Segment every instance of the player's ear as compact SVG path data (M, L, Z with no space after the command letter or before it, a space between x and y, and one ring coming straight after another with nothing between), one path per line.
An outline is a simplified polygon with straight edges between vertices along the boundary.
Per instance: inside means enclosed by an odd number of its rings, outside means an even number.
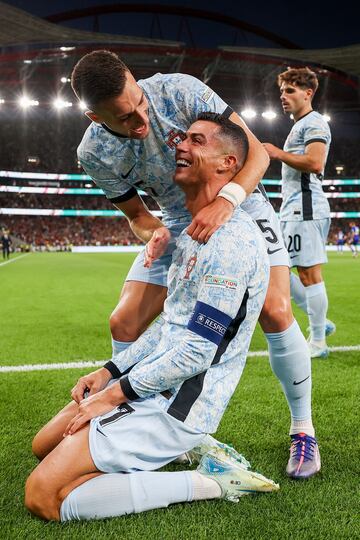
M235 155L224 155L222 158L220 166L218 168L218 172L227 172L237 165L237 159Z
M91 120L97 123L101 124L102 122L98 115L92 111L91 110L87 110L86 112L85 110L85 115Z
M308 99L311 101L314 95L314 91L310 88L306 89L306 94Z

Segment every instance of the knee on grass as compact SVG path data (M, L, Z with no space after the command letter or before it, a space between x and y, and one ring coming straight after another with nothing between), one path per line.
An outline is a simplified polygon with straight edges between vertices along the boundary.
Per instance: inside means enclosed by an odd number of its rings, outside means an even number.
M33 514L44 520L49 521L60 521L59 510L61 503L57 494L51 493L48 488L48 481L35 469L28 479L25 486L25 507Z

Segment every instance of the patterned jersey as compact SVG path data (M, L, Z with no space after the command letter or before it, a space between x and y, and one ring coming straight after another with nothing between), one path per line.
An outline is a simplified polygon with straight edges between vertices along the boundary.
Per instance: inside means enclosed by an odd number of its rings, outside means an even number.
M191 76L182 74L158 74L138 82L149 103L149 111L150 129L149 134L143 141L118 136L101 125L93 122L86 131L78 149L78 157L84 169L112 202L120 202L128 199L136 194L136 189L141 189L156 200L163 213L163 221L186 216L190 218L185 206L184 192L172 181L175 170L175 146L184 138L184 134L200 113L211 111L222 114L227 108L226 103L214 92L199 80ZM232 111L229 107L229 116Z
M305 173L297 170L284 163L282 165L282 203L280 211L280 221L303 221L327 218L330 218L330 209L328 201L323 191L321 182L323 177L323 174ZM307 145L313 142L323 142L326 146L326 158L328 154L331 138L330 130L328 125L320 113L311 111L296 122L292 128L286 140L284 147L284 151L296 154L304 154Z
M169 414L200 432L211 433L215 431L241 376L253 331L264 301L269 277L269 262L264 242L259 230L247 213L239 207L234 212L232 219L215 232L206 244L199 244L184 232L179 235L168 276L168 295L161 318L143 334L137 341L106 365L115 377L121 377L121 385L127 397L132 400L156 394ZM167 398L159 395L163 392L168 393Z

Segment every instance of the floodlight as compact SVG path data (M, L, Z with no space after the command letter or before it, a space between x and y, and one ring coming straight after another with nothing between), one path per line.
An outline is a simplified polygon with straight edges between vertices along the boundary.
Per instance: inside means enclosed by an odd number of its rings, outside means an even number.
M20 97L18 101L19 105L23 108L26 109L33 106L37 106L39 105L39 101L31 99L27 96L24 95Z
M58 98L54 100L53 104L55 108L59 110L73 106L72 105L72 103L64 100L60 98Z
M262 113L262 117L268 120L272 120L276 118L277 114L273 111L271 110L267 110Z
M255 117L256 117L257 114L253 109L249 108L247 109L243 109L245 110L241 111L241 116L242 116L247 119L251 119Z

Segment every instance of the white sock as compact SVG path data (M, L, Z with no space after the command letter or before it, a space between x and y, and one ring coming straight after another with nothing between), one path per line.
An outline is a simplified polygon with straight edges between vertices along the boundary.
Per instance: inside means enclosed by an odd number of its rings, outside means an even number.
M196 471L190 471L193 485L193 500L204 500L209 499L220 498L222 493L220 485L214 480L203 475Z
M307 303L307 308L311 332L311 342L319 342L319 344L325 344L325 335L326 317L328 306L328 300L324 281L307 287L305 286Z
M116 341L116 340L112 338L112 358L113 358L119 354L121 352L127 349L133 342L128 342Z
M162 508L174 503L189 501L193 500L193 484L191 471L181 472L146 472L140 471L131 474L119 473L103 474L84 483L70 492L61 505L60 516L61 521L99 519L141 512L157 508Z
M289 433L291 435L299 433L304 433L313 437L315 436L315 432L313 424L311 419L309 420L298 420L292 419L291 421L291 425Z
M291 296L295 303L301 309L307 314L307 306L306 293L305 288L298 276L292 272L290 272L290 284Z
M283 332L275 333L265 333L269 349L269 357L271 368L281 384L288 403L292 419L311 422L311 360L308 346L296 320L294 320L290 327Z

